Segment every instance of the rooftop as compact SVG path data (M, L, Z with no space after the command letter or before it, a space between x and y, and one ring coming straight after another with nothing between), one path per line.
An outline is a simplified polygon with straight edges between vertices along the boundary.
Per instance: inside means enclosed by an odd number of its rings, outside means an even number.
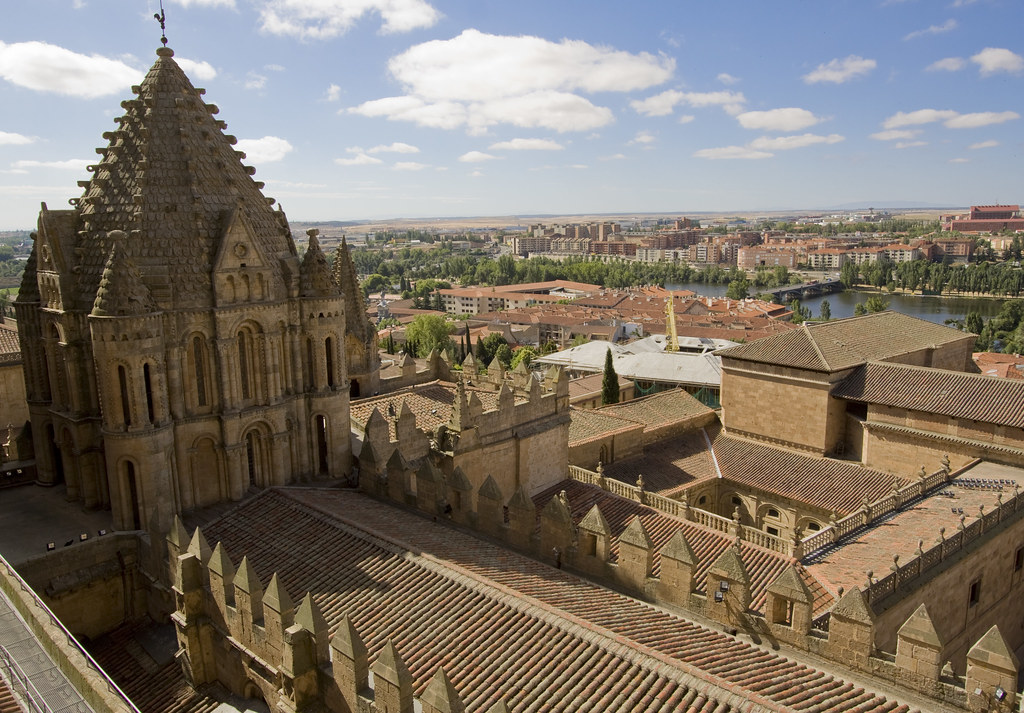
M955 329L892 311L883 312L844 319L804 324L798 329L720 351L719 356L726 358L825 372L834 372L854 367L870 361L884 361L904 354L957 342L972 336Z

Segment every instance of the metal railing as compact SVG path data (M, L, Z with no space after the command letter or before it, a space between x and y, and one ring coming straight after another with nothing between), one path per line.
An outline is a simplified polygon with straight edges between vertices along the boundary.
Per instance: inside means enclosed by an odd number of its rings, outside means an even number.
M4 646L0 645L0 668L3 674L3 678L18 698L18 702L24 704L27 708L29 713L53 713L51 708L47 704L38 690Z
M142 713L136 706L87 651L4 557L0 554L0 564L4 571L4 577L0 577L0 584L7 582L12 582L17 584L23 592L29 596L47 619L49 623L57 627L66 638L68 645L79 652L84 658L88 667L103 680L109 692L122 703L133 713ZM19 610L22 616L27 620L35 619L33 612L25 610L23 601L18 596L10 596L12 605ZM83 691L78 691L88 702L89 698ZM56 661L58 668L62 669L61 662Z

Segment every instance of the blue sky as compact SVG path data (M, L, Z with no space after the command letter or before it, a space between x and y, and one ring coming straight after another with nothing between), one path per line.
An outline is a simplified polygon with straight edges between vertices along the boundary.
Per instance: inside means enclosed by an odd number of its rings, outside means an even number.
M293 220L611 212L763 211L899 201L956 206L1023 200L1024 96L1024 5L1018 0L881 0L668 2L585 0L165 0L169 45L195 85L204 87L267 188ZM120 109L153 60L159 41L156 0L7 0L0 40L0 229L32 227L41 200L53 208L66 207Z

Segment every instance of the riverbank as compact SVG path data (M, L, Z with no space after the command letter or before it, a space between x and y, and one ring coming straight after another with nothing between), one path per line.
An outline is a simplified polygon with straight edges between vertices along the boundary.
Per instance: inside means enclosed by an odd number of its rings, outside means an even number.
M938 294L907 290L903 288L897 288L893 290L886 288L879 288L869 285L855 285L845 289L854 292L862 292L867 294L898 295L909 297L920 297L958 299L996 299L1002 301L1012 299L1022 299L1022 296L1003 295L988 293L973 293L967 294L963 293L943 292Z

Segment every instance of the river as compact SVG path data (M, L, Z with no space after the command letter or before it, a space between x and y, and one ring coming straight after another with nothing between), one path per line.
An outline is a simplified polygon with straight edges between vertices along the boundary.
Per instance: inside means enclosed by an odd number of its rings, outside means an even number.
M889 302L889 309L941 324L950 319L962 320L968 311L976 310L986 319L998 314L1006 298L917 296L898 294L890 294L883 292L882 297ZM865 302L874 293L851 290L808 298L801 301L801 305L810 308L813 317L819 317L821 302L828 299L832 318L853 317L856 304ZM724 297L728 286L723 284L684 283L676 285L665 285L670 289L692 290L701 296Z

